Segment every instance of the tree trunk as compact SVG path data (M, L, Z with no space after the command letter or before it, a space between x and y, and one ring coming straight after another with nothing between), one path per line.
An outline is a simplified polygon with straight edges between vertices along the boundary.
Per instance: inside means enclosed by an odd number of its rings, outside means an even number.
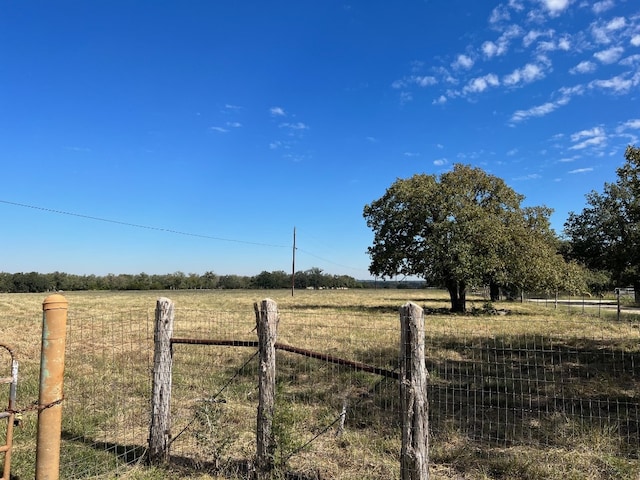
M489 285L490 293L490 299L492 302L496 302L500 300L500 289L499 285L495 282L491 281Z
M637 280L633 282L634 290L634 300L636 304L640 304L640 280Z
M466 313L466 285L464 281L449 280L447 283L447 289L449 293L451 301L451 311L458 313Z

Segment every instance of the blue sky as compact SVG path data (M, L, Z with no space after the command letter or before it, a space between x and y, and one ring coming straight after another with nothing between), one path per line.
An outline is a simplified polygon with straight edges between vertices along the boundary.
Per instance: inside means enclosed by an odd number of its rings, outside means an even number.
M374 238L361 215L364 205L380 197L394 180L418 173L441 174L457 163L471 164L502 178L530 204L554 208L553 227L560 233L569 211L582 211L587 193L614 179L627 144L637 145L640 132L640 5L634 0L508 0L501 2L460 0L352 1L63 1L4 1L0 7L0 251L0 272L59 271L81 274L184 272L253 275L265 270L291 270L293 228L297 233L296 271L318 266L328 273L368 278L367 248Z

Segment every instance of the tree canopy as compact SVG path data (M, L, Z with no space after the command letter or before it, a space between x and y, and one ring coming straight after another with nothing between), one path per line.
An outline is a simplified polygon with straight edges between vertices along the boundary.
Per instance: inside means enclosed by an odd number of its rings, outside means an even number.
M472 285L496 283L524 288L543 288L552 286L558 266L564 260L556 254L555 236L550 227L549 217L552 211L545 207L520 207L524 197L513 190L501 179L472 166L456 164L451 171L442 174L439 178L434 175L417 174L407 179L398 179L389 187L381 198L364 207L363 215L374 234L373 245L367 249L371 260L369 271L375 276L390 277L400 274L421 277L431 284L445 286L450 294L452 311L466 311L466 289Z
M636 302L640 292L640 148L629 146L625 152L625 164L617 169L617 180L612 183L605 183L602 193L593 191L586 195L587 205L579 214L571 212L565 226L564 232L569 241L568 256L581 262L591 269L608 271L617 286L633 285L636 293Z

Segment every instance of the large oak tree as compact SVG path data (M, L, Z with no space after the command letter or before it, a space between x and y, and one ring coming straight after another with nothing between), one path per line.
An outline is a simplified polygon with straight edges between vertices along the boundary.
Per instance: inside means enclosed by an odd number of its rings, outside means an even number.
M549 286L561 260L555 249L555 237L549 223L550 208L542 207L520 207L524 197L513 190L501 179L472 166L456 164L452 170L437 177L433 175L417 174L407 179L397 179L381 198L364 207L364 218L374 233L373 245L367 249L371 259L369 270L374 276L391 277L399 274L421 277L431 284L445 286L450 294L452 311L461 312L466 311L466 294L468 286L493 283L520 288L544 288Z

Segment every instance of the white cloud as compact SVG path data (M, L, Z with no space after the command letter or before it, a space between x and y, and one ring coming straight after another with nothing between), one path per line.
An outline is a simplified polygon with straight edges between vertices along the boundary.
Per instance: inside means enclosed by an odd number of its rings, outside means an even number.
M607 89L611 90L613 94L624 94L628 92L633 85L633 81L625 78L621 75L604 80L595 80L589 83L590 88L598 88Z
M441 96L433 100L432 104L439 105L445 104L447 101L447 97L443 95L439 95Z
M305 124L301 122L297 122L295 123L283 123L279 125L279 127L284 128L288 128L292 130L306 130L310 128Z
M569 171L568 173L571 174L578 174L592 172L594 169L591 167L587 167L585 168L581 168Z
M212 128L210 129L219 133L227 133L229 130L222 127L214 126L209 128Z
M445 158L440 158L442 159L437 159L433 161L433 164L436 166L443 166L447 164L448 162L449 161Z
M578 73L582 74L591 73L595 71L597 67L596 64L590 61L582 61L574 67L568 71L572 74L578 74Z
M407 88L411 85L417 85L420 87L426 87L437 83L437 79L432 76L426 76L410 75L412 76L405 77L392 83L391 87L395 89L402 89Z
M421 87L424 87L436 84L437 82L436 78L432 76L414 76L413 79L414 83Z
M553 30L549 30L544 32L536 30L530 30L523 38L523 46L528 47L539 38L543 36L550 38L553 36L554 32Z
M621 47L613 47L608 49L597 52L593 54L594 57L604 64L610 64L614 63L619 60L623 53L624 53L624 49Z
M412 152L404 152L404 156L409 157L419 157L420 155L420 153Z
M561 50L565 51L569 51L571 48L571 41L569 37L567 36L563 36L558 42L558 48Z
M622 130L631 129L640 129L640 119L632 119L627 121L620 125L619 130L624 131Z
M573 134L570 137L573 142L575 142L583 138L589 137L600 136L604 136L604 130L600 127L594 127L593 129L580 131Z
M623 28L627 25L626 23L626 19L623 17L615 17L606 24L605 29L608 31L615 31Z
M270 110L270 114L273 116L286 116L286 112L280 107L271 107Z
M545 8L549 11L550 15L554 16L558 15L569 6L570 0L541 0L541 2Z
M603 0L597 2L593 5L592 9L594 13L598 14L610 9L614 7L614 1L612 0Z
M594 22L591 26L591 32L596 42L603 44L607 44L612 42L612 36L617 31L626 27L627 25L625 17L616 17L605 23L602 21Z
M506 21L510 20L510 13L505 5L499 5L493 9L489 18L489 22L493 25L502 21Z
M470 69L474 64L474 60L469 56L463 54L459 54L456 60L456 61L450 65L454 68Z
M637 34L632 37L630 41L631 44L636 47L640 46L640 34Z
M640 54L635 54L627 57L623 59L619 62L620 65L627 66L632 66L636 64L640 64Z
M226 125L233 128L238 128L242 127L242 124L239 122L227 122Z
M513 178L514 181L519 181L534 180L542 178L541 174L533 173L524 176L516 177Z
M539 65L533 64L528 64L523 67L515 70L510 74L503 77L503 83L508 86L512 86L521 83L529 83L542 78L545 76L543 69Z
M561 105L556 102L548 102L541 105L533 107L527 110L519 110L515 112L512 116L511 121L515 123L523 121L531 117L540 117L545 116L557 109Z
M582 150L589 147L602 147L606 145L607 139L607 135L602 127L594 127L594 128L577 132L571 135L571 142L577 142L568 149L570 150Z
M509 49L510 43L513 39L523 35L523 29L517 25L511 25L505 29L501 36L494 42L492 41L486 41L482 44L481 49L484 55L488 58L505 55Z
M584 87L581 85L577 85L573 87L561 87L558 91L561 97L554 101L549 102L524 110L518 110L512 115L511 120L512 124L524 121L531 117L542 117L547 115L559 108L568 104L573 96L580 95L584 92Z
M486 41L482 44L481 49L484 55L489 58L492 58L493 56L500 55L498 47L494 42L490 41Z
M477 93L485 91L487 88L499 86L500 82L497 76L491 73L486 75L482 77L478 77L471 80L469 82L463 89L463 93Z

